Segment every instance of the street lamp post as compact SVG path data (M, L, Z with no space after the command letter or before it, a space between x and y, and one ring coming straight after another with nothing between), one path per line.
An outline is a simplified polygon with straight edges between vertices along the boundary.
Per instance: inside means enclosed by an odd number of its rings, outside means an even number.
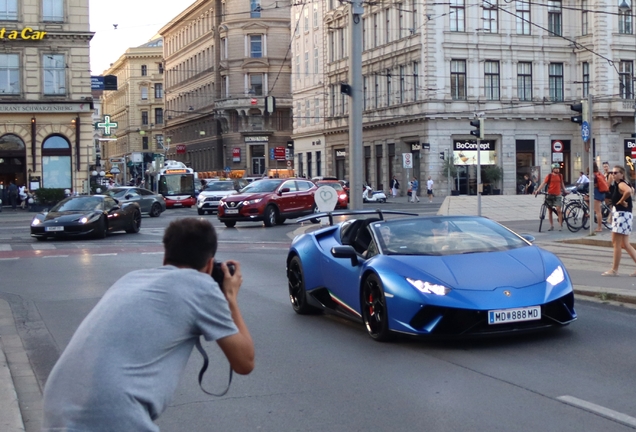
M105 176L106 173L102 170L98 172L98 171L95 170L91 173L93 177L97 179L97 183L99 186L103 186L102 181L102 180ZM97 193L101 193L102 191L100 187L97 187L95 191Z

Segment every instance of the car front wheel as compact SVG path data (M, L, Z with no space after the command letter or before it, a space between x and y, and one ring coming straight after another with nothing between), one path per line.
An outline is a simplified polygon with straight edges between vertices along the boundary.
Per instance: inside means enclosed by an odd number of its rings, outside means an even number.
M159 217L161 213L161 205L158 203L154 203L151 207L151 209L149 215L152 217Z
M307 299L307 294L305 289L304 278L301 261L299 257L295 255L290 262L287 272L289 292L290 301L295 312L302 315L321 313L322 310L308 304Z
M264 225L267 227L271 227L275 225L278 217L278 213L276 209L273 205L270 205L266 207L264 214Z
M139 211L135 211L133 214L131 222L131 226L127 229L126 230L127 233L137 233L140 231L141 221L141 215Z
M387 341L393 338L389 330L388 325L388 315L385 296L383 290L382 283L376 275L370 275L363 281L361 297L361 306L363 320L368 333L371 338L377 341Z
M236 224L236 221L227 221L223 223L225 224L225 226L229 228L233 228Z
M197 209L198 215L205 215L206 213L205 211L201 209Z
M317 218L312 218L314 219L310 219L310 222L316 224L320 222L321 221ZM313 214L320 213L320 212L317 206L314 205L313 210Z

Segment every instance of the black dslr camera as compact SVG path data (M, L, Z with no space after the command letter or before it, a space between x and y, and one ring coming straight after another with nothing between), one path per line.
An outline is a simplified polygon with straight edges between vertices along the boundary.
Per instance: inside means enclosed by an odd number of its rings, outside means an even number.
M215 261L211 275L212 277L217 283L223 292L223 287L224 273L222 269L222 263L218 261ZM228 269L231 275L234 275L235 269L234 264L227 263Z

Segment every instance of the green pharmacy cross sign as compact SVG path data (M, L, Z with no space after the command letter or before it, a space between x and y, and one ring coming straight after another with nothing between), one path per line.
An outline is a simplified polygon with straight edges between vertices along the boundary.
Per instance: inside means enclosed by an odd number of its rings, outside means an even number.
M111 122L111 116L109 115L105 115L104 117L104 121L102 122L95 123L95 128L98 129L102 129L104 130L103 134L107 136L111 135L111 129L115 129L119 127L117 122Z

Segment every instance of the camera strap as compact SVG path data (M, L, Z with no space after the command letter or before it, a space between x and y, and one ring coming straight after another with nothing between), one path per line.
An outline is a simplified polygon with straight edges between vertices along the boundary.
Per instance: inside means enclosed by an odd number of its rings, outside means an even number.
M201 390L205 393L209 395L220 397L225 395L229 390L232 380L233 375L233 371L231 365L229 369L229 380L227 386L224 391L218 394L210 392L203 388L202 382L203 376L207 369L209 364L209 360L208 356L206 352L203 348L200 341L200 336L196 341L195 345L197 349L203 358L203 364L199 373L198 380Z

